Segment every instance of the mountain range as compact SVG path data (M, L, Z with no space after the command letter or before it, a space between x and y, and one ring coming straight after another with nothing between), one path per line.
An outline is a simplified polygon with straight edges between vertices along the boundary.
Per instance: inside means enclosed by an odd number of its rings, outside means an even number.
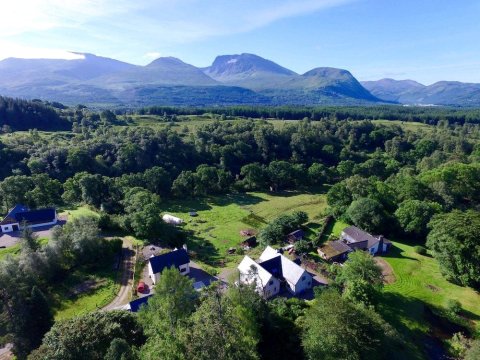
M377 81L359 82L348 70L326 67L319 67L302 74L297 73L268 60L253 54L226 55L218 56L209 67L199 68L172 57L160 57L144 67L90 54L76 53L79 58L74 60L10 58L0 61L0 95L27 98L36 98L73 104L81 103L96 106L126 106L133 107L153 105L187 105L191 106L248 104L255 105L358 105L387 103L430 105L480 106L480 84L473 84L454 82L441 82L428 86L409 80L384 79Z

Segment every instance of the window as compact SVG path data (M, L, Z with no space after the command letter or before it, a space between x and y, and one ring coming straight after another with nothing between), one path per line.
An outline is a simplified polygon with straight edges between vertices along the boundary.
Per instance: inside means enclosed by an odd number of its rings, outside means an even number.
M273 284L273 280L270 280L269 283L269 285L272 285Z
M182 273L186 272L187 270L187 268L181 268L180 271Z
M304 281L306 277L304 276L302 276L302 281Z

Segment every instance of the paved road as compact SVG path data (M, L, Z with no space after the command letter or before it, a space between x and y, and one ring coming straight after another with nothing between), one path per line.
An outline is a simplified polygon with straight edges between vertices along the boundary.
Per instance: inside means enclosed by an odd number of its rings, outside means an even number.
M0 360L8 360L13 359L13 355L10 350L12 346L11 344L7 344L5 347L1 348L0 349Z
M133 270L135 259L134 252L131 244L132 243L125 239L124 238L122 248L122 259L120 281L121 286L119 292L113 301L109 304L104 307L103 310L112 310L120 307L129 303L131 294L132 284Z

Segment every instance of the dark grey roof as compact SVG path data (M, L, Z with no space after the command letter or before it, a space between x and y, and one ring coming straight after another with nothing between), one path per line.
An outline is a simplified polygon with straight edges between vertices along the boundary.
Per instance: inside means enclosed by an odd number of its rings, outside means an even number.
M137 312L140 308L141 307L147 305L149 298L153 295L146 295L148 296L141 297L137 299L132 301L129 303L131 312Z
M348 245L343 242L339 240L335 241L330 241L320 246L318 250L322 252L327 258L328 259L350 252L352 250Z
M56 214L56 210L53 208L49 208L33 210L29 210L25 205L18 204L10 211L0 224L6 224L14 222L20 223L24 221L28 223L46 223L54 221Z
M299 229L297 230L296 230L288 234L288 237L292 237L290 236L297 238L295 239L300 239L304 237L304 235L305 235L303 230Z
M52 208L43 209L33 210L25 212L19 212L15 214L15 217L18 222L26 221L28 223L39 223L50 222L54 221L56 214L56 210Z
M282 265L281 256L277 256L275 257L270 259L262 262L260 264L263 268L273 275L278 278L283 276L282 269Z
M190 262L188 254L186 250L182 248L182 249L175 250L171 252L150 258L149 261L151 265L154 274L162 272L165 268L173 267L178 268L182 265L187 264Z
M380 240L380 238L372 235L366 232L355 226L349 226L342 231L347 235L352 238L354 243L361 242L367 240L368 244L368 248L370 248L376 245Z

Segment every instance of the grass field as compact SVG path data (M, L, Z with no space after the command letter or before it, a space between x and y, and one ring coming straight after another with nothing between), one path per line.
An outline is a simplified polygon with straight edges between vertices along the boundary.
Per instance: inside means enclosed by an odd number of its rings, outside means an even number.
M65 216L65 215L71 220L77 217L93 217L98 218L100 215L95 211L91 210L88 206L84 205L73 209L67 209L60 213L61 216Z
M373 120L372 123L377 124L390 126L392 125L396 125L401 127L405 130L414 131L423 130L430 131L434 128L430 125L418 122L409 122L397 120Z
M107 267L107 268L91 273L89 272L77 271L71 274L63 281L59 284L56 284L53 290L53 308L55 319L57 320L69 318L99 309L111 302L117 294L120 286L116 281L117 272Z
M259 230L276 217L284 213L288 213L297 210L305 211L313 222L320 217L326 206L326 197L321 194L299 193L293 192L274 194L252 192L244 194L237 194L201 199L179 201L166 206L166 211L185 220L184 228L192 233L188 241L189 248L200 254L200 259L211 265L218 266L218 261L226 260L228 266L233 266L239 261L238 256L226 256L229 247L237 247L242 240L239 232L243 229L250 229ZM194 210L198 213L198 217L191 218L187 212Z

